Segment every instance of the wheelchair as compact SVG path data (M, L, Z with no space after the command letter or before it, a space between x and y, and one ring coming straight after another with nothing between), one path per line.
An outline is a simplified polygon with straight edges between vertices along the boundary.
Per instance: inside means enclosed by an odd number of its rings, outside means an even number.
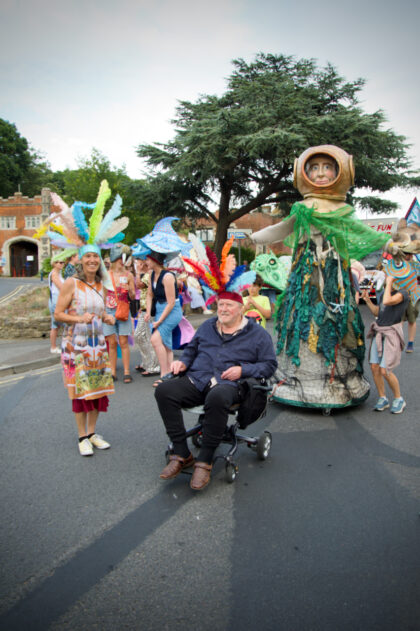
M233 483L238 475L239 468L234 458L240 444L246 443L247 447L255 452L259 460L266 460L269 455L272 443L272 435L268 430L264 430L262 434L258 437L247 436L240 431L240 425L238 419L238 414L241 404L239 403L230 408L229 413L233 418L233 423L227 424L221 444L229 444L230 448L226 453L214 456L213 464L218 460L224 461L225 469L225 480L229 483ZM198 423L186 432L187 439L191 438L192 443L195 447L200 448L202 444L202 425L204 417L204 404L189 408L182 408L182 411L198 415ZM270 385L260 384L252 387L266 392L266 402L264 410L254 422L258 421L265 416L270 393L272 389ZM173 453L173 445L170 441L165 453L167 463L170 457ZM183 474L192 475L187 471L182 471Z

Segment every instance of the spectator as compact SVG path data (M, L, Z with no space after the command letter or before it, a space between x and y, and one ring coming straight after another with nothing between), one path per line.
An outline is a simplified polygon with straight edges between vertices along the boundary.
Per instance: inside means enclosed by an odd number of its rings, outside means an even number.
M79 260L78 252L66 259L65 266L63 274L64 280L76 274L76 267L75 267Z
M373 378L379 394L379 398L374 409L380 412L389 408L389 401L386 396L385 381L387 382L393 394L394 398L391 408L391 412L397 414L402 413L406 405L401 393L398 379L392 371L400 362L402 349L404 348L404 340L402 324L402 318L408 303L408 290L395 288L395 279L389 274L386 279L384 292L377 305L373 304L366 289L362 292L362 296L371 312L377 317L377 321L372 324L367 336L371 341L369 357Z
M132 382L132 378L130 374L130 352L128 342L128 337L132 332L132 322L130 317L125 321L115 319L116 312L118 301L124 302L128 303L130 298L134 298L135 294L134 279L132 274L125 269L124 264L125 259L131 250L126 246L117 245L111 248L110 254L111 266L110 275L116 290L108 290L106 296L106 307L107 313L113 316L115 320L113 324L104 323L104 331L109 347L109 351L113 380L117 380L116 370L117 362L117 349L119 344L121 351L124 374L123 381L126 385Z
M253 284L251 284L248 290L249 294L244 300L244 305L245 317L253 319L264 328L266 327L266 319L271 318L271 308L269 298L266 296L261 296L259 293L263 283L261 277L257 275Z
M178 290L175 275L164 268L164 262L166 255L152 250L146 259L150 275L150 282L148 288L145 322L149 322L153 316L151 343L159 361L161 377L170 372L170 368L173 358L172 332L182 319L182 310L178 296ZM154 388L161 382L161 378L154 382Z
M51 316L50 343L50 352L53 353L60 354L61 350L57 346L58 329L61 324L55 319L54 314L59 294L64 281L62 274L64 265L64 261L59 259L61 253L60 253L52 257L51 261L52 265L52 270L48 276L49 294L49 309Z

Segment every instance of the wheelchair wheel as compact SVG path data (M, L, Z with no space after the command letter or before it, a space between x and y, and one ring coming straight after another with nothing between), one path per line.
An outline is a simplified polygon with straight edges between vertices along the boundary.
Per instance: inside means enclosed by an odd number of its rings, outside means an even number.
M225 470L225 480L229 483L233 483L235 480L237 476L238 472L238 467L235 463L227 462L226 461Z
M191 437L192 442L196 448L201 448L202 444L202 434L201 432L197 432L199 433L195 434Z
M268 457L271 447L272 442L272 438L270 432L266 431L259 437L257 445L256 450L257 455L260 460L264 460Z

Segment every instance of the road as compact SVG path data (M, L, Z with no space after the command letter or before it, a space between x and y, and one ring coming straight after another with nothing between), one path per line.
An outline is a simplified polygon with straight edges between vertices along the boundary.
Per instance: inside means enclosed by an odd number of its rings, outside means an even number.
M35 277L22 278L18 278L0 277L0 300L12 292L18 293L21 287L27 287L27 285L39 286L46 285L46 280L42 284L39 278Z
M408 407L402 416L371 411L377 397L373 391L365 405L326 417L317 412L271 404L266 418L249 429L255 436L267 427L274 436L269 460L261 463L251 451L243 447L238 458L239 474L234 484L226 483L221 465L216 466L211 484L203 493L193 494L185 474L169 482L159 481L167 440L155 406L151 381L136 374L132 385L119 382L108 413L101 418L98 429L113 447L84 460L78 454L74 422L61 381L60 369L55 367L0 380L0 437L1 513L0 630L33 630L136 629L146 630L289 631L414 631L420 628L420 432L418 380L419 350L404 356L398 372Z

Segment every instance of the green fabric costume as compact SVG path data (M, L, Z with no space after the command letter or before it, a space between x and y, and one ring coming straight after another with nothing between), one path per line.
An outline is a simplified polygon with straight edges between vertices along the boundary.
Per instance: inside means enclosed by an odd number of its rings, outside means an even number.
M382 247L390 236L379 234L354 217L354 209L348 205L331 212L319 212L298 201L292 206L291 215L295 215L294 232L284 242L294 248L292 266L286 289L279 298L276 316L276 327L279 335L277 348L280 368L285 374L284 384L276 391L274 399L300 406L339 407L358 403L368 396L369 386L363 377L364 341L364 328L361 316L355 301L350 274L350 259L360 259L370 252Z

